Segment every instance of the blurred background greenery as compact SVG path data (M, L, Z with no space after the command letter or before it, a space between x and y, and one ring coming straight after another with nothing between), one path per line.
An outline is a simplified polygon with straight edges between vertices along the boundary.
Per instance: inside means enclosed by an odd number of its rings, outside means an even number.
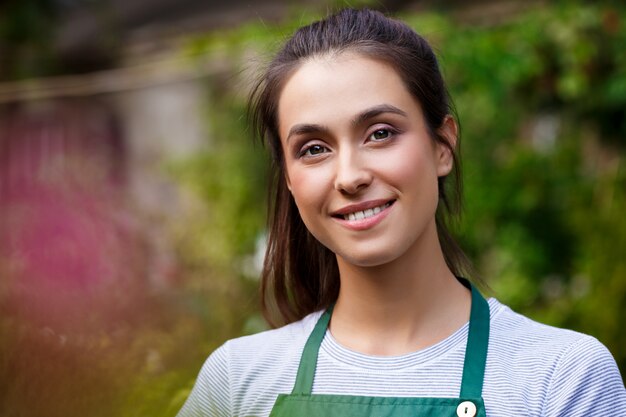
M537 320L591 334L610 348L624 376L626 369L626 334L619 324L626 322L626 28L626 8L621 2L425 1L280 3L277 13L234 1L232 11L209 1L199 10L196 2L137 2L154 13L116 14L115 1L81 0L6 1L0 7L0 153L0 350L0 416L173 416L182 405L206 356L226 339L265 329L258 307L257 282L265 219L266 152L252 141L243 115L249 80L293 29L345 4L366 4L394 12L434 44L460 119L465 187L465 212L455 231L480 273L501 301ZM21 147L49 143L51 132L65 138L71 130L84 151L69 152L64 138L64 169L50 168L50 151L35 158ZM174 84L196 98L178 101L149 94ZM142 108L164 102L161 114L176 113L175 119L135 116ZM186 7L192 23L172 25L170 19ZM107 147L83 148L87 136L114 143ZM114 121L94 128L95 113ZM185 141L186 129L196 122L195 140ZM48 115L45 130L27 125L41 123L40 114ZM70 225L91 235L66 232ZM34 174L24 181L19 170ZM92 170L101 164L106 174ZM51 189L50 177L59 176Z

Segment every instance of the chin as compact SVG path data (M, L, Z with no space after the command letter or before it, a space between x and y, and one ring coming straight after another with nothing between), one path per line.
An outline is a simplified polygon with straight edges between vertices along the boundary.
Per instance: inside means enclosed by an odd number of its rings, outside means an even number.
M371 251L373 252L349 253L337 254L338 258L341 258L344 263L359 267L375 267L387 264L398 258L397 254L389 252Z

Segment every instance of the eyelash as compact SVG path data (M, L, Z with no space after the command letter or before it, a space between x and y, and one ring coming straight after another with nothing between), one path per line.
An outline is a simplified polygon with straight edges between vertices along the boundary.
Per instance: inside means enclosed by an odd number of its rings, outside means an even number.
M308 153L310 150L316 147L322 148L325 151L329 149L325 146L320 144L312 144L303 148L298 152L298 156L299 158L306 157L314 157L320 154L317 154L313 155Z
M398 131L390 127L382 127L374 130L368 135L368 139L369 139L376 142L388 140L389 139L398 133ZM376 133L382 131L387 132L388 136L384 138L380 139L375 139L371 137Z
M388 126L384 126L376 129L372 131L367 135L367 139L376 142L384 142L390 139L394 136L400 132L395 129ZM297 158L310 157L315 157L319 155L328 151L328 147L318 143L314 143L303 148L297 153ZM374 134L382 131L387 132L388 136L384 138L378 139L371 138ZM308 154L312 149L317 147L321 148L322 152L318 154Z

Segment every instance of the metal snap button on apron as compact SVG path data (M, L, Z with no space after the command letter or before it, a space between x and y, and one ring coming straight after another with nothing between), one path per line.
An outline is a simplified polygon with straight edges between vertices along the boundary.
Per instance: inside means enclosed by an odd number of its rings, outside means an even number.
M458 407L457 408L457 416L460 417L473 417L475 416L477 411L476 407L474 403L470 401L465 401L461 403L460 403Z

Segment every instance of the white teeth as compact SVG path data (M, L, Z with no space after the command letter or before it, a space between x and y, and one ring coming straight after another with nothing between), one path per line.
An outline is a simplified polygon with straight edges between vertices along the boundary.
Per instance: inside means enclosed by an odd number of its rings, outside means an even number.
M379 213L383 210L390 206L390 203L383 204L384 205L365 210L347 214L343 216L345 220L351 221L360 220L370 217Z

